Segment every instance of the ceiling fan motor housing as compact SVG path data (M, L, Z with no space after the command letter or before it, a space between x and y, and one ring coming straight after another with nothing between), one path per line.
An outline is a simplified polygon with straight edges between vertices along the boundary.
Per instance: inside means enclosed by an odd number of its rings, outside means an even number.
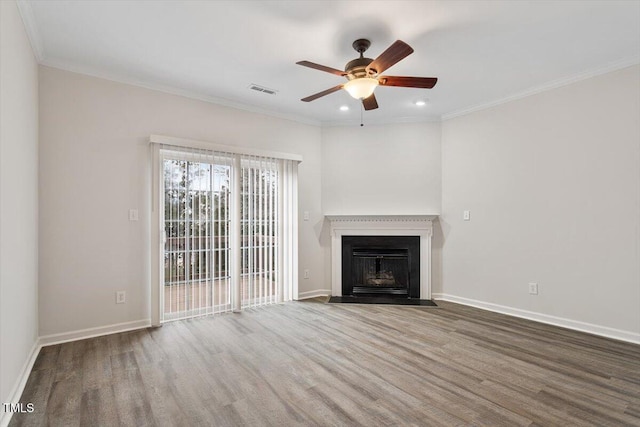
M346 77L350 80L357 78L368 77L369 73L368 74L366 68L374 59L361 57L353 60L347 63L345 67Z
M363 53L370 47L371 43L368 39L357 39L352 43L352 47L360 54L360 57L348 62L345 67L346 77L350 80L359 78L372 76L376 74L375 70L370 70L367 72L366 68L374 59L363 57Z

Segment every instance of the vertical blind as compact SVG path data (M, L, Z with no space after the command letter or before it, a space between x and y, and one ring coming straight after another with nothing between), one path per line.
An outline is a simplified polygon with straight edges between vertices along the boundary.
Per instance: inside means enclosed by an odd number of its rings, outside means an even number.
M277 302L279 271L278 267L279 261L279 224L278 206L280 197L279 193L278 164L272 159L252 156L241 158L241 202L240 207L241 229L241 304L242 308Z
M292 299L297 275L297 161L263 156L229 153L159 144L155 146L161 179L158 185L160 239L159 257L161 261L158 298L160 306L160 321L168 321L255 307Z

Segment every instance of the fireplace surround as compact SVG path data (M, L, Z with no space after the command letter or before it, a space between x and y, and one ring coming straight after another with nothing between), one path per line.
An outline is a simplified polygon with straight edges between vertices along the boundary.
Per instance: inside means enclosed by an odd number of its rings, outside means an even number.
M431 299L431 240L433 232L433 220L438 216L434 215L325 215L331 226L331 246L332 296L343 296L343 254L342 241L344 236L413 236L419 239L419 251L418 286L420 299ZM384 281L384 274L376 278Z

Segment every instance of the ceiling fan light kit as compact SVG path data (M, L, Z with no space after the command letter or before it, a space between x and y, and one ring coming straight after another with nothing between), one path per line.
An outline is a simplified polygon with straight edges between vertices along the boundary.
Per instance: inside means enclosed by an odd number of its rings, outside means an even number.
M378 80L374 78L366 77L358 78L349 81L342 87L354 98L360 100L367 98L373 94L375 89L379 84Z
M344 72L334 68L325 66L308 61L300 61L296 64L348 78L349 82L331 88L302 99L305 102L309 102L344 88L353 98L362 100L365 111L379 108L374 93L377 86L389 86L430 89L435 86L437 79L433 77L425 78L421 77L385 76L380 74L413 52L412 48L401 40L397 40L386 50L375 59L366 58L362 55L369 47L371 43L366 39L358 39L351 45L359 53L360 57L348 62Z

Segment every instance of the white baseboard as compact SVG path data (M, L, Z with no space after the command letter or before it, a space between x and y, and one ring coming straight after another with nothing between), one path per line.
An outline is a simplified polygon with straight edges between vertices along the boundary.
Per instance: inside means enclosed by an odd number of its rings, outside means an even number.
M549 315L500 305L492 303L465 298L443 293L432 295L433 299L453 302L503 314L509 315L534 321L588 333L604 337L632 343L636 344L640 344L640 333L616 329L574 320Z
M9 395L9 400L6 402L0 402L1 403L19 403L20 399L29 376L42 346L39 339L36 339L22 369L20 374L14 386ZM8 426L13 414L12 412L5 412L4 408L0 408L0 427L4 427ZM27 401L22 403L28 403Z
M298 294L298 300L302 300L307 299L323 296L330 296L331 294L331 290L329 289L319 289L321 290L316 290L304 292Z
M39 353L42 347L52 345L89 338L150 327L151 323L150 319L142 319L144 320L133 321L99 327L43 336L39 337L35 342L18 378L14 387L9 395L9 401L0 403L19 403L27 381ZM4 408L0 408L0 427L7 427L12 417L13 413L4 411Z
M98 327L85 329L62 333L43 336L39 339L41 346L46 346L58 344L106 335L117 333L130 331L145 328L151 326L151 319L143 319L140 320Z

